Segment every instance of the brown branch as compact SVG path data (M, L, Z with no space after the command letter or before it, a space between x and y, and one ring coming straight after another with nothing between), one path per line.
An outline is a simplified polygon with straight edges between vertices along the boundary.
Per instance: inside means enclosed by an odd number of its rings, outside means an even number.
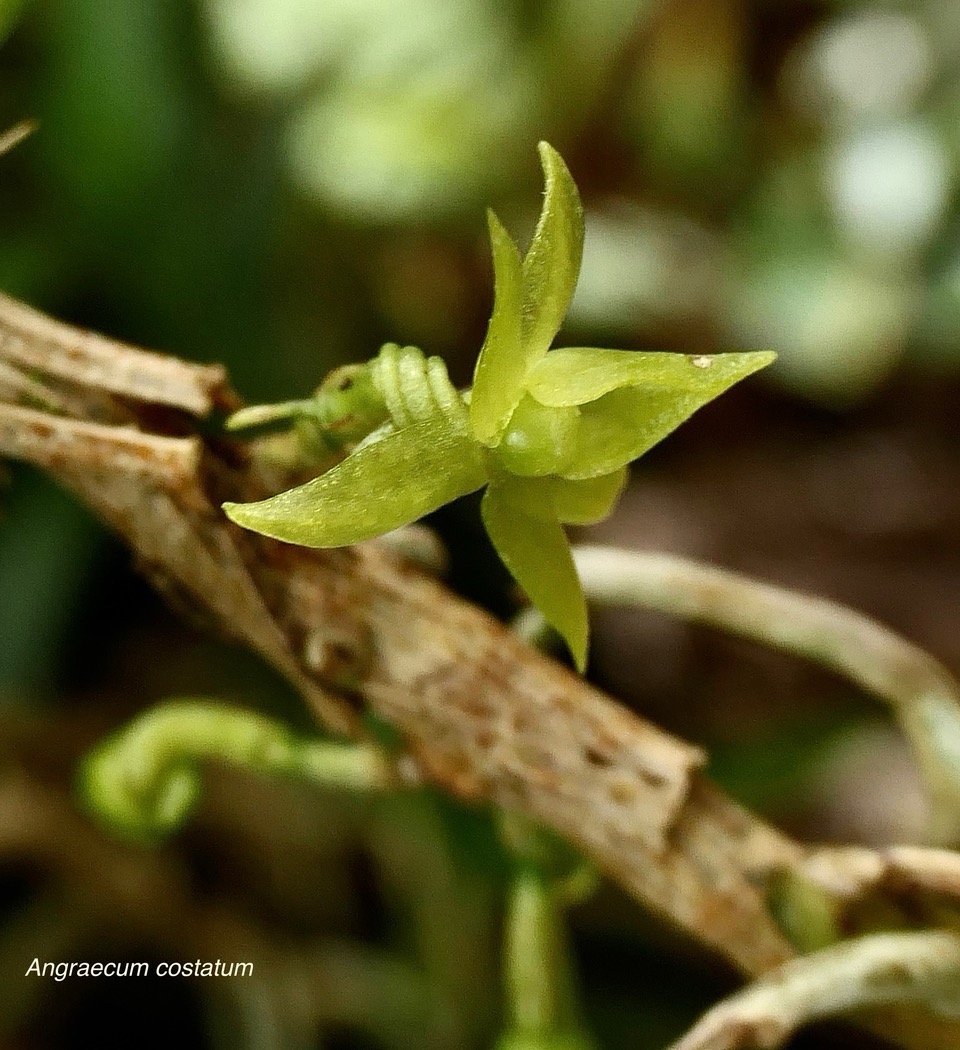
M925 1027L923 1045L929 1050L948 1050L956 1045L952 1021L960 1004L960 938L955 933L936 931L875 934L837 944L788 963L711 1009L686 1036L669 1050L748 1050L755 1047L771 1050L781 1047L797 1028L808 1021L878 1005L923 1005L933 1017Z
M773 872L803 873L807 852L726 797L700 774L700 751L660 731L522 643L499 623L375 545L317 552L268 541L237 530L219 512L220 501L269 495L271 484L236 446L189 435L188 417L234 401L221 370L188 365L75 331L0 298L0 361L49 388L52 376L76 404L96 405L98 422L12 405L0 405L0 451L38 464L71 488L124 537L151 572L210 612L225 631L251 645L293 682L327 729L359 736L358 700L399 729L410 751L399 768L437 784L463 799L494 803L544 823L578 845L641 902L749 974L761 974L795 954L768 902L767 876ZM179 412L156 431L157 404ZM17 384L7 384L0 393L18 400Z
M575 559L588 599L611 605L651 608L695 622L702 622L817 662L842 675L891 706L916 755L931 801L931 836L944 845L960 841L960 685L950 672L928 653L871 618L838 603L777 587L722 569L673 555L584 546L575 549Z
M197 416L204 416L229 397L225 371L222 366L198 366L167 356L136 349L94 333L80 330L52 319L0 293L0 357L10 365L61 379L94 392L105 392L142 401L180 408Z

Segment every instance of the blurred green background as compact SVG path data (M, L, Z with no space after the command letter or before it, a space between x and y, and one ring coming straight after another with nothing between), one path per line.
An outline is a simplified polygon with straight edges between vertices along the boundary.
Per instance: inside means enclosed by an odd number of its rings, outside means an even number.
M565 155L586 200L587 235L581 280L563 343L699 352L773 347L778 365L707 409L637 467L624 505L590 538L692 554L860 605L960 667L960 461L956 438L960 359L960 6L953 0L878 2L787 0L103 0L0 2L0 128L35 117L40 130L0 161L0 288L65 320L196 360L224 361L247 401L304 396L334 364L370 357L387 338L445 355L456 382L468 380L492 299L483 209L491 204L524 242L540 206L536 140L549 139ZM192 828L157 856L109 844L72 806L68 784L77 755L111 726L166 695L210 695L308 719L270 672L168 610L138 577L126 552L68 497L31 470L10 464L0 492L0 967L0 1045L31 1048L108 1045L227 1047L480 1047L493 1045L499 1008L497 946L505 865L487 819L427 794L373 805L216 771ZM647 715L711 749L714 772L735 794L799 835L871 842L918 838L922 807L909 758L881 715L837 681L789 659L650 615L598 615L592 677ZM602 1047L661 1047L733 980L607 885L571 917L589 1020ZM21 978L31 958L190 957L197 952L257 958L257 980L231 988L203 982L38 982ZM503 616L513 601L467 501L436 516L452 554L454 585ZM855 1044L825 1030L796 1040L796 1048Z

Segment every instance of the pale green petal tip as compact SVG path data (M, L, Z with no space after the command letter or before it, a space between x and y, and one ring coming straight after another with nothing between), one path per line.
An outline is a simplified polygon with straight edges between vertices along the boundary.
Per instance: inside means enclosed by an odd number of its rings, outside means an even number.
M577 186L561 156L547 142L540 142L539 149L545 184L544 200L531 245L523 260L523 338L531 363L545 354L561 326L576 285L581 263L584 233L583 209Z
M564 640L580 673L586 669L589 632L586 603L567 538L559 521L554 518L534 518L510 498L508 489L495 483L489 486L481 504L481 514L489 537L505 566L547 622Z
M551 625L561 637L571 656L577 674L584 675L587 667L589 646L589 623L585 599L578 582L576 593L568 594L562 622L552 622Z
M576 189L575 182L561 154L546 140L540 140L537 147L545 180L551 185L556 179L561 179L573 188L574 192L579 196Z
M570 586L564 601L562 616L549 617L544 614L544 619L559 635L571 656L575 669L580 676L585 674L588 662L589 642L590 635L587 608L582 590L578 580L576 588Z
M257 521L260 516L255 510L251 515L251 508L258 507L256 503L223 502L222 510L230 521L244 528L251 529L256 529Z
M748 351L718 355L731 358L735 356L747 366L741 378L745 378L775 363L778 357L777 352L770 350L763 350L759 351Z
M261 501L246 503L226 502L222 504L222 508L228 519L238 526L261 535L280 541L307 545L299 535L293 536L283 522L276 520L274 513L274 502L278 497L272 497Z
M583 676L587 668L590 633L588 611L586 600L578 573L574 564L572 581L569 585L564 622L560 632L570 652L577 672ZM572 563L572 550L570 556Z
M502 222L496 213L492 208L487 208L486 212L486 216L489 236L492 242L496 243L501 240L512 240L511 236Z
M741 357L750 361L755 371L757 371L768 366L777 360L778 355L775 351L769 350L761 350L757 351L749 351L741 352Z
M578 632L576 637L571 636L564 639L573 657L575 668L580 675L584 675L586 671L589 645L589 631L585 621L582 633Z

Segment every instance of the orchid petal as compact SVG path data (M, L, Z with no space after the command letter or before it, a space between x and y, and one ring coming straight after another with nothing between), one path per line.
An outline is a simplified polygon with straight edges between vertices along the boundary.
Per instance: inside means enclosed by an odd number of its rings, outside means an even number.
M399 430L387 430L385 434L361 446L331 470L305 484L256 503L224 503L225 513L237 524L276 539L312 547L338 547L373 538L415 520L449 502L481 487L488 480L481 448L463 428L457 427L448 419L441 417L412 424Z
M610 392L592 403L582 406L577 450L570 464L564 470L561 476L573 480L592 478L607 474L641 456L688 418L709 399L694 396L680 397L673 391L652 393L646 389L626 387Z
M574 292L581 264L584 232L583 209L576 185L563 159L547 142L540 142L539 149L545 181L545 199L531 245L523 261L522 338L525 358L539 359L546 353L559 330Z
M717 396L733 384L772 362L776 355L771 352L756 352L693 356L682 354L584 348L563 348L550 352L531 370L526 384L528 393L542 404L553 407L579 406L591 402L616 389L629 386L649 390L651 394L669 393L681 399L694 395L703 404Z
M505 565L549 624L557 630L567 645L581 674L586 666L588 627L586 604L567 539L559 522L543 520L530 516L512 502L506 491L494 482L485 493L481 506L484 524L493 544Z
M477 439L488 446L496 444L523 393L523 383L530 364L521 347L521 316L522 274L519 250L494 213L489 211L488 220L493 255L495 287L493 312L475 370L469 411L471 426Z

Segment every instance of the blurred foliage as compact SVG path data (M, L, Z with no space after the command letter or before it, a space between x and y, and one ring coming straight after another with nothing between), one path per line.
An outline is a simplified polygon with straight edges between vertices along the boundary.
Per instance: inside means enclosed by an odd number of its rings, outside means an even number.
M6 37L16 23L21 12L26 3L26 0L3 0L0 4L0 42Z
M222 73L234 90L247 96L287 100L286 164L302 191L328 207L366 221L418 222L462 213L511 184L521 170L529 144L549 132L563 136L593 109L620 56L628 34L648 4L645 0L559 0L553 3L413 0L398 6L377 0L341 0L320 4L302 0L207 0L203 3Z
M467 382L482 338L493 289L482 218L492 203L511 229L532 230L539 179L534 143L547 137L568 159L588 208L584 262L565 341L700 353L775 348L781 357L769 377L781 405L812 403L817 421L870 407L899 375L955 373L960 362L960 8L954 0L406 0L41 0L0 3L0 129L35 116L41 129L0 161L0 287L64 319L194 359L224 361L249 401L304 396L333 365L371 357L388 338L446 356L455 382ZM332 996L309 1032L280 1024L265 998L132 990L125 1015L112 991L57 992L54 1009L23 987L0 1021L28 1025L36 1046L70 1045L68 1018L99 1038L211 1045L314 1045L316 1027L342 1035L364 1017L374 1045L420 1045L423 971L441 1006L432 1016L436 1045L490 1045L498 1006L490 930L497 927L497 851L486 819L429 798L397 799L362 820L342 798L310 798L235 781L211 801L199 831L162 854L206 909L276 933L278 975L308 939L359 938L418 958L417 975L387 956L334 950L315 963ZM165 893L149 889L149 863L110 851L73 813L64 785L77 752L127 715L170 692L208 693L290 713L296 701L253 661L188 634L131 575L126 558L81 509L32 471L12 466L0 494L0 743L6 760L55 793L31 824L72 844L5 854L4 962L49 951L163 950L192 931L126 919L134 945L96 908L99 876L80 894L77 855L94 871L128 870L160 915ZM668 955L677 947L610 889L572 918L585 979L585 1010L602 1046L661 1045L718 991ZM727 727L716 769L750 801L771 803L767 777L796 794L837 717L812 715L803 732L743 733L750 709ZM490 598L489 553L478 546L475 507L441 517L464 583ZM683 662L684 644L673 637L644 682ZM716 443L730 441L745 417L720 415ZM725 683L719 660L685 681ZM875 496L888 518L901 503ZM382 988L384 1010L368 1019Z

